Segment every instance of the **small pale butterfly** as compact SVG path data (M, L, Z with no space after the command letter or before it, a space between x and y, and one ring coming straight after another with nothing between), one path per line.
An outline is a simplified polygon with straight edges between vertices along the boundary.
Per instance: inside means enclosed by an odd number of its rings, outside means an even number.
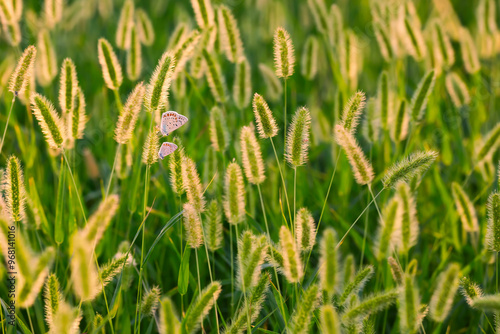
M181 115L174 111L167 111L162 114L162 115L160 127L160 131L163 136L168 136L170 133L179 128L183 125L188 121L188 118L182 115Z
M164 142L161 146L158 154L159 158L163 160L164 158L174 152L178 147L176 144L168 142Z

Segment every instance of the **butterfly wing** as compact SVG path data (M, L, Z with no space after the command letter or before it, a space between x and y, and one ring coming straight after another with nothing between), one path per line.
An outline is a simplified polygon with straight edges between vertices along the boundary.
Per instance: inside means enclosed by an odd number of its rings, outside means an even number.
M168 142L164 142L161 146L159 151L158 154L159 158L163 160L164 158L174 152L178 147L176 144Z
M162 116L160 130L163 136L168 136L169 134L183 125L188 121L188 118L182 115L181 115L174 111L167 111L162 114Z

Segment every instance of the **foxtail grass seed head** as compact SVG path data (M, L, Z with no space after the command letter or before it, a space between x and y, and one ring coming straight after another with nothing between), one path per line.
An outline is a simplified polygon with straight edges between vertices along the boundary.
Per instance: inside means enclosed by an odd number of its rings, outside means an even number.
M137 80L140 76L142 69L142 52L140 40L138 33L138 28L135 24L131 27L130 38L130 47L127 52L127 75L129 79L133 81Z
M243 55L243 44L241 40L240 33L238 27L237 22L230 9L226 5L221 5L218 9L218 18L219 30L220 42L221 46L225 53L227 57L231 62L236 63Z
M37 50L35 46L31 45L25 49L23 53L19 59L15 69L11 75L9 83L9 91L16 95L25 88L29 81L31 75L33 75L34 66L36 58Z
M121 66L118 61L117 57L110 43L106 39L100 38L98 42L98 56L99 62L101 66L102 71L104 80L107 87L112 90L117 90L121 86L123 79Z
M468 105L471 101L471 97L466 83L462 79L456 72L451 72L446 75L445 81L446 89L451 100L455 106L455 107L459 108L465 105Z
M477 52L477 48L474 43L474 41L468 29L462 27L460 33L460 49L464 66L467 73L472 74L477 73L480 69L480 64L479 57Z
M472 307L483 311L496 312L500 309L500 295L496 294L492 295L487 295L480 297L478 297L473 300L473 304Z
M236 106L240 109L244 109L249 105L251 96L252 89L251 72L251 68L249 63L246 57L240 57L236 63L236 69L235 78L233 86L233 99Z
M205 233L207 246L210 251L214 252L218 249L222 247L223 239L223 228L222 217L217 200L212 200L208 205L206 216Z
M313 80L317 74L318 68L319 47L319 43L316 37L312 36L309 36L306 41L302 54L301 61L301 73L305 78L309 80Z
M64 5L63 0L44 0L44 11L43 11L45 22L48 28L52 28L58 23L62 20L63 14Z
M203 29L213 26L215 24L215 20L214 11L210 0L191 0L191 4L193 8L195 15L196 21L199 27Z
M397 47L395 44L396 41L392 38L388 27L379 20L374 20L374 32L379 48L381 54L386 62L390 62L396 55Z
M141 313L148 316L154 317L158 306L161 294L160 288L158 286L154 286L151 290L147 291L144 296L141 305Z
M189 247L195 249L199 248L203 243L203 235L202 226L199 213L191 203L185 203L183 206L183 210L184 224L186 231L186 241Z
M459 183L453 181L452 186L452 193L458 215L462 223L463 231L470 232L479 232L479 226L476 213L474 206L472 202Z
M498 123L486 136L482 144L477 151L477 164L491 157L497 150L500 145L500 123Z
M146 12L140 8L135 9L135 24L137 28L137 36L141 43L146 46L150 46L153 44L155 37L155 32L151 20Z
M423 117L423 111L425 110L429 97L433 90L436 76L435 75L435 71L431 70L423 77L418 86L413 96L411 101L410 112L413 121L420 121Z
M486 247L491 251L496 252L500 252L500 194L495 191L489 196L487 206L487 211L488 221L486 235Z
M266 87L266 95L269 99L273 101L277 101L282 95L283 91L283 87L281 82L278 78L275 73L271 68L261 62L258 66L261 75Z
M70 251L71 255L71 261L70 265L71 269L71 275L73 291L77 297L84 301L93 300L99 293L101 286L99 281L98 270L95 264L92 260L93 253L92 252L93 247L89 247L87 238L81 238L81 233L76 232L71 239L71 247Z
M373 169L370 163L365 156L352 134L340 125L335 125L335 139L340 146L344 149L352 168L356 182L359 184L363 185L371 183L374 177Z
M305 107L301 107L296 111L286 137L286 146L285 157L288 163L294 168L304 165L307 161L308 157L308 152L310 145L309 139L311 118L309 110Z
M297 249L297 245L292 236L291 232L283 225L280 230L280 245L282 250L283 262L283 267L285 276L289 283L296 283L300 281L303 276L303 270L299 252Z
M142 162L147 165L150 166L158 161L158 153L160 146L158 133L155 131L151 131L148 135L144 144L142 156Z
M365 102L366 98L364 92L358 91L353 95L344 108L342 116L341 123L345 130L349 131L350 133L354 135L362 113L365 106Z
M290 319L289 329L286 333L291 333L304 334L309 333L310 328L313 318L312 313L317 309L319 305L320 293L318 285L312 283L304 292L296 306L295 310Z
M227 167L225 181L224 210L227 220L232 224L238 224L244 221L245 217L245 197L246 193L241 168L237 163L233 162Z
M193 207L196 211L200 213L204 211L205 207L205 200L203 196L203 191L199 175L194 162L190 157L184 156L181 165L183 186L187 196L188 201Z
M276 29L274 36L274 52L276 75L280 78L287 78L293 75L294 71L295 56L294 55L294 48L289 34L285 29L280 27Z
M401 22L402 26L400 29L401 33L401 40L406 47L409 53L415 60L420 61L424 59L427 53L426 46L422 33L420 25L420 22L418 22L413 18L407 17Z
M192 58L190 62L190 73L194 78L199 79L205 74L206 70L206 63L203 56L203 50L207 50L212 53L214 47L215 39L217 35L216 26L212 26L202 31L199 41L196 46L194 50ZM236 79L234 85L236 86L241 78L238 79ZM235 75L238 78L238 74Z
M53 323L50 333L57 333L78 334L80 331L80 324L82 317L80 310L77 308L71 307L67 302L62 302L58 308L58 312L54 315L53 319Z
M63 114L70 113L73 111L78 87L78 81L77 77L76 68L73 62L69 57L63 60L62 68L61 66L59 97L59 103L61 107Z
M97 209L89 218L86 226L81 232L81 236L86 242L97 245L98 244L115 215L119 205L119 196L115 194L108 196L102 201Z
M320 323L321 333L328 334L341 334L341 323L338 314L333 305L327 304L320 307Z
M176 63L176 61L172 53L168 52L165 52L159 61L154 71L147 88L145 101L147 110L153 113L154 116L160 110L167 105L169 90Z
M327 292L331 296L339 289L340 277L339 255L336 248L337 242L337 236L335 231L331 228L327 228L324 232L320 244L320 258L319 263L320 267L319 272L320 285L323 291Z
M175 136L173 143L177 145L178 149L173 152L170 156L169 166L170 172L170 181L172 188L173 192L180 196L184 193L184 189L182 179L182 162L184 158L184 148L179 138Z
M397 193L401 207L401 243L400 248L401 252L408 254L410 248L414 246L417 242L419 234L419 224L417 216L417 208L415 199L408 184L404 183L399 183L396 185Z
M388 120L391 107L390 104L390 92L389 88L388 75L385 70L380 76L378 83L377 93L378 105L382 125L382 129L387 130L388 128Z
M45 87L52 83L53 80L58 73L56 53L52 39L51 39L49 31L44 29L38 33L37 42L38 58L36 62L35 68L36 72L36 77L38 81L41 85Z
M399 295L399 289L394 289L392 290L386 291L372 295L367 297L361 302L357 305L350 308L345 311L342 317L344 323L353 323L367 317L372 314L376 313L389 307L395 303Z
M117 162L115 167L117 176L119 179L123 180L129 177L132 165L132 158L133 148L131 143L129 143L124 145L120 145L117 149Z
M326 35L331 29L332 23L328 16L328 10L324 0L308 0L307 3L313 17L317 30L321 33Z
M459 287L460 272L460 268L458 264L452 263L437 277L437 284L431 298L429 314L432 319L437 322L441 322L446 319L451 309L454 297Z
M207 65L207 70L205 74L213 96L216 102L222 103L226 102L227 94L227 89L225 81L223 75L222 77L221 69L219 64L211 53L204 49L202 52L205 61Z
M403 287L399 293L399 307L398 307L400 322L400 329L401 333L418 333L421 321L419 316L420 298L418 289L411 275L406 274L404 278L404 283Z
M257 185L261 184L265 179L265 175L264 164L260 147L255 136L254 129L250 126L244 126L241 130L240 139L240 143L242 155L242 159L244 170L246 177L250 183Z
M407 103L405 99L400 101L399 107L396 114L394 119L394 123L392 126L391 136L394 142L398 143L402 141L406 138L408 134L409 120L409 114L407 108Z
M57 113L52 103L45 97L37 93L32 96L31 102L33 113L38 121L49 147L54 150L59 151L62 147L66 136L66 132L64 124Z
M198 30L194 30L182 37L173 53L173 57L175 58L176 64L175 70L173 74L173 78L177 78L179 74L183 71L188 60L192 59L194 52L202 37Z
M221 292L221 282L215 281L202 290L194 302L190 306L186 312L185 316L182 322L181 326L185 331L187 333L195 333L199 328L203 320L207 315L217 300Z
M245 293L247 293L258 284L262 266L266 257L268 244L265 235L255 236L249 231L245 231L238 241L238 272L237 279L240 289Z
M253 99L253 109L257 125L257 129L261 138L271 138L277 135L278 131L279 130L275 119L267 103L263 97L255 92Z
M383 210L382 217L379 222L379 228L375 244L375 253L379 261L385 259L392 250L394 248L400 243L400 228L402 213L400 202L397 197L393 197Z
M7 165L3 173L3 187L5 198L6 210L10 219L15 222L22 222L25 215L26 197L26 191L25 189L23 172L21 164L19 160L16 156L12 155L7 160Z
M221 152L225 152L225 151L229 145L229 133L227 124L226 117L223 112L219 107L215 106L210 110L209 130L211 143L215 151Z
M404 283L404 274L402 269L400 265L394 257L390 256L387 260L389 266L391 271L392 276L395 282L398 286L402 286Z
M359 270L351 281L345 286L344 290L340 296L339 301L339 305L343 305L351 296L356 294L363 289L367 282L370 280L374 273L374 268L371 264Z
M427 171L438 156L438 152L431 150L427 151L422 151L414 153L399 162L396 163L389 168L382 182L385 188L395 187L399 181L409 183L413 177L421 175Z
M73 148L76 140L83 138L85 126L87 121L86 110L86 104L85 97L81 88L77 86L76 94L73 106L72 112L65 115L66 119L67 141L66 139L65 148Z
M181 325L175 310L174 304L169 297L163 297L160 302L160 306L158 328L160 334L176 334L180 333L180 325Z
M296 214L295 225L295 235L299 251L307 251L312 250L315 244L316 228L311 212L305 208L300 208Z
M44 290L45 312L45 319L51 330L54 325L54 317L57 313L59 309L59 305L63 302L63 298L60 289L60 285L58 280L55 274L50 274L46 281Z
M481 288L474 282L468 278L463 276L460 280L460 291L469 306L474 307L474 299L483 297L483 292Z
M117 47L124 50L128 50L131 45L131 29L134 24L134 4L133 0L126 0L123 5L120 15L117 27L116 36L116 43Z
M448 68L454 64L455 60L455 54L449 37L440 21L436 21L434 26L432 38L433 38L433 43L436 47L436 52L439 53L439 57L441 58L444 65Z
M132 138L134 129L140 112L141 110L146 89L143 83L141 81L134 89L130 94L126 102L122 112L120 113L115 131L115 140L121 144L125 144Z

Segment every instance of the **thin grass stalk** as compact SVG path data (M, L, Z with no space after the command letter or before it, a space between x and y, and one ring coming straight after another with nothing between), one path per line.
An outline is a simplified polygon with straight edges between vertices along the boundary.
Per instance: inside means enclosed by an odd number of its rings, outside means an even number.
M0 144L0 154L1 154L3 147L4 142L7 130L10 118L16 98L16 94L14 94L13 97L8 115L6 122L5 128L3 133L2 140Z
M285 198L287 205L289 215L290 223L292 223L292 216L286 188L286 182L285 184L284 174L281 168L281 164L280 164L276 149L272 137L268 138L270 139L275 157L278 167L285 194ZM285 218L285 223L288 229L288 224L286 219Z

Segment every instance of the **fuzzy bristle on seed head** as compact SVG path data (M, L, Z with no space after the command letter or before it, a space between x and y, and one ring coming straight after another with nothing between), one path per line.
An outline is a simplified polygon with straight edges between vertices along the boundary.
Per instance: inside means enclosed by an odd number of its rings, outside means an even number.
M452 182L452 193L456 208L461 221L463 229L468 232L479 232L479 226L475 208L474 207L473 203L458 182Z
M476 152L478 152L476 156L477 158L477 164L487 159L493 155L500 145L500 123L495 125L495 126L486 136L482 144L478 147Z
M327 304L320 307L320 320L321 332L325 334L341 334L341 323L338 314L333 305Z
M239 28L238 30L237 22L230 10L227 6L221 5L218 9L218 19L219 29L220 43L227 57L231 62L235 63L243 54L243 44L241 40L240 33Z
M294 48L289 34L285 29L280 27L276 29L274 36L274 53L276 74L278 77L287 78L293 75L294 71L294 65L295 61L294 52Z
M339 304L342 305L347 302L349 298L357 293L365 287L367 280L370 280L374 273L374 268L371 264L359 270L351 281L347 283L342 294L340 296L339 300Z
M206 244L209 250L213 252L222 247L223 239L223 230L222 217L217 200L212 200L208 205L206 213L206 218L207 222L204 224L205 230Z
M33 71L36 58L37 50L35 46L31 45L25 49L23 53L19 59L16 67L14 71L12 72L9 83L9 91L16 95L28 84L31 75L33 75Z
M73 109L72 112L65 115L65 125L67 133L67 137L65 143L65 148L69 149L74 147L74 144L77 139L83 138L85 126L87 121L86 110L86 104L85 97L81 88L77 86Z
M125 144L132 138L134 129L140 112L142 107L144 95L146 90L144 85L141 81L134 89L130 94L126 102L122 112L120 113L115 131L115 140L121 144Z
M184 191L182 179L182 170L181 166L184 156L184 148L179 138L175 137L173 141L178 147L170 156L169 166L170 172L170 181L173 191L178 195L183 195Z
M301 107L296 111L286 137L286 146L285 157L288 163L294 168L304 165L307 161L308 157L308 152L310 145L309 141L311 117L309 110L305 107Z
M205 73L212 94L215 100L220 103L224 103L227 98L227 89L225 81L221 71L220 64L216 60L213 54L204 49L202 52L203 57L207 65L207 69Z
M292 236L291 232L284 226L282 226L279 233L280 237L280 245L282 250L283 260L283 268L286 279L291 283L296 283L300 281L303 275L303 270L299 252L297 249L297 245L295 241Z
M417 208L415 199L408 184L401 182L396 186L397 192L401 207L401 238L400 251L407 254L410 248L414 246L417 242L419 234L419 224L417 216Z
M428 170L428 169L438 156L438 152L431 150L427 151L422 151L414 153L389 168L382 182L383 182L385 188L395 187L398 182L409 182L414 177L422 174Z
M60 151L65 140L66 134L67 133L63 122L60 118L51 102L43 96L35 92L31 99L31 102L33 113L38 121L47 142L50 148L55 150Z
M151 131L148 135L144 144L142 158L142 162L147 165L150 166L158 161L158 153L160 146L158 133L155 131Z
M77 334L80 332L80 328L79 328L82 317L81 311L77 308L71 307L68 303L63 301L58 308L58 312L54 315L53 319L53 323L51 328L50 333L58 333Z
M324 232L320 244L320 267L319 271L320 285L323 290L324 291L331 296L338 290L339 286L341 270L339 263L339 253L336 248L337 244L337 236L335 231L331 228L327 228Z
M44 0L43 14L44 22L49 29L51 29L58 23L62 20L63 16L64 3L63 0Z
M366 98L365 93L361 91L357 91L351 98L344 108L341 121L341 125L348 131L353 135L356 131L357 125L358 125L361 114L365 106L365 102Z
M295 310L290 319L290 333L308 333L313 319L312 315L319 305L319 301L320 297L319 288L317 284L312 284L305 290L299 301L296 305Z
M195 13L196 22L200 28L207 28L213 26L215 23L214 11L210 0L191 0L191 4Z
M402 217L401 205L399 200L396 196L391 199L383 210L382 216L379 222L379 228L375 244L375 252L378 260L381 261L386 258L389 253L400 244L401 239L400 234L400 228Z
M423 112L426 107L429 97L433 90L436 77L435 70L431 70L423 77L418 86L412 98L410 107L411 109L410 113L413 121L420 121L423 117Z
M126 0L123 5L120 15L117 27L116 36L116 44L120 49L127 50L131 47L131 29L134 24L134 4L133 0Z
M45 318L48 325L51 330L54 325L53 320L59 309L59 305L63 302L63 298L60 289L60 285L56 275L54 274L50 274L46 281L44 290L45 312Z
M318 67L319 47L319 43L317 37L309 36L305 42L305 46L302 53L301 64L301 73L305 78L309 80L313 80L317 73Z
M196 166L195 162L189 157L185 156L182 161L181 165L182 175L182 180L185 191L189 202L197 212L203 212L205 208L205 200L203 196L203 190L199 175Z
M233 86L233 99L236 105L239 109L243 109L247 107L250 102L251 94L252 90L251 69L250 63L246 57L240 57L236 63L236 69L235 78Z
M98 244L115 215L118 209L119 203L119 195L113 194L103 199L96 211L89 217L87 224L80 234L81 238L91 244Z
M160 309L159 314L158 329L160 334L167 334L171 333L176 334L180 333L180 326L181 324L176 313L173 301L168 297L163 297L160 302Z
M460 33L460 48L463 62L465 70L470 74L474 74L478 72L481 67L477 50L473 39L468 29L462 26Z
M389 307L396 302L399 295L399 289L392 289L394 290L385 291L367 297L363 299L360 303L356 305L351 307L345 311L342 317L344 323L352 324L372 314Z
M437 322L441 322L445 320L451 310L454 297L459 287L460 269L459 265L455 263L451 263L437 278L437 284L431 299L429 312L432 319Z
M264 166L261 149L255 136L254 129L250 126L245 126L241 128L240 141L242 156L242 160L245 174L247 178L250 183L258 185L262 183L265 179Z
M233 162L228 165L226 172L225 181L224 209L227 220L232 224L238 224L244 221L245 217L245 189L241 167L237 163Z
M13 222L22 222L25 214L26 194L24 182L24 178L21 164L19 160L16 156L12 155L7 159L7 165L3 174L3 187L5 198L6 210L9 217Z
M203 243L203 234L201 221L199 213L191 203L185 203L183 207L184 224L186 231L186 241L190 248L198 249Z
M283 91L283 87L281 82L272 69L266 65L261 62L258 66L261 75L264 81L266 88L267 97L273 101L278 100L281 95Z
M142 69L142 50L140 40L138 33L138 28L135 24L131 28L130 47L127 51L127 62L126 64L127 76L130 80L134 81L138 79L141 73Z
M399 316L401 320L400 325L400 329L402 333L417 333L421 323L421 318L419 315L420 299L418 287L417 287L413 277L407 274L404 277L404 282L403 286L400 291L399 296L399 302L400 304L398 308Z
M240 288L245 294L247 293L258 284L260 274L262 265L266 257L268 244L264 235L258 236L253 235L250 231L245 231L238 241L238 269L237 280Z
M44 29L38 33L37 42L37 53L38 57L35 66L36 78L40 85L44 86L48 86L53 80L57 74L58 70L56 53L52 39L51 39L49 31Z
M315 244L316 228L311 212L305 208L300 208L296 214L295 225L295 235L297 242L298 247L300 251L307 251L312 250Z
M486 247L491 251L496 252L500 252L500 194L495 191L489 196L488 201L487 208L488 220L486 236Z
M167 51L161 57L154 71L147 88L145 102L147 110L151 112L155 115L159 110L166 106L168 99L169 90L173 74L176 64L176 60L172 53Z
M101 67L104 80L107 87L112 90L117 90L121 85L123 80L122 71L121 65L119 64L118 59L110 43L104 38L100 38L98 42L98 57Z
M214 149L219 152L224 152L227 148L229 144L229 133L226 120L226 117L223 112L219 107L215 106L210 111L209 129L210 137L211 142Z
M465 105L468 105L471 101L471 97L467 85L461 77L455 72L451 72L446 75L445 84L447 92L455 107L459 108Z
M135 24L137 27L137 31L139 39L144 45L149 46L153 44L155 37L155 32L151 20L146 12L141 8L137 8L135 11Z
M64 59L61 67L60 76L59 105L60 104L63 115L67 113L72 113L74 107L78 86L78 81L77 77L76 68L73 62L70 58Z
M270 108L264 98L260 94L255 93L253 99L253 110L257 125L257 129L261 138L271 138L277 135L278 131L279 130L275 119Z
M339 124L335 126L335 139L339 145L343 148L347 156L350 163L357 183L363 185L371 183L374 177L373 169L369 161L368 161L353 135L343 127Z
M474 300L475 298L479 298L483 296L483 292L481 288L474 282L467 277L462 277L460 280L460 291L464 297L466 301L469 306L474 307Z
M184 329L186 333L195 333L199 328L203 320L209 312L212 307L217 300L221 292L221 282L215 281L211 283L201 291L195 301L194 300L186 312L186 313L181 325Z
M147 291L144 296L141 305L141 313L145 315L154 317L156 311L158 307L159 301L161 294L160 288L158 286L154 286L151 290Z

